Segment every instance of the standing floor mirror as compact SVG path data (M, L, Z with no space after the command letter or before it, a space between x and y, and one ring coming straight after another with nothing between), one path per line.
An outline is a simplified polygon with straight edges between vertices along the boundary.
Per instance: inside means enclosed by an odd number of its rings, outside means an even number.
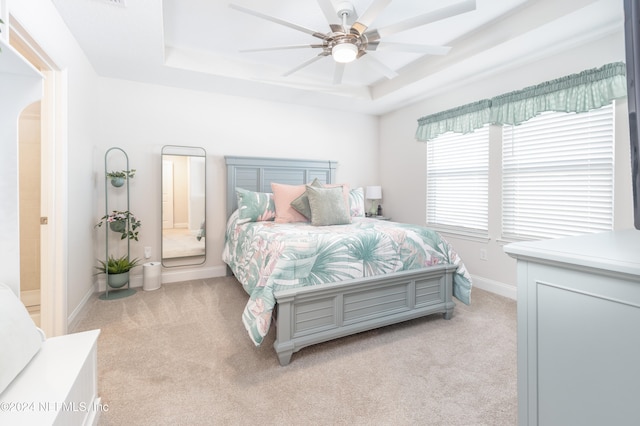
M161 240L162 266L167 267L198 265L204 263L206 258L206 152L203 148L171 145L165 145L162 149L161 156L162 162L161 193L162 236Z

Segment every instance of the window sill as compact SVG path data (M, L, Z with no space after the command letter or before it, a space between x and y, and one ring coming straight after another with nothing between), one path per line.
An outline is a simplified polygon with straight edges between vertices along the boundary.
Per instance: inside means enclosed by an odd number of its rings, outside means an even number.
M466 240L471 241L483 243L488 243L491 239L487 234L483 234L457 229L444 228L427 224L426 226L436 231L446 237L448 236Z

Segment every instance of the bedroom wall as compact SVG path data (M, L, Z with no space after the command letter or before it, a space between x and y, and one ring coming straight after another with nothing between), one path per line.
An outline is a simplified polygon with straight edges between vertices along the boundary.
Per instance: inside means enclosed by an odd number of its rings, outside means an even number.
M352 187L370 185L377 182L378 150L378 119L373 116L297 106L100 77L97 82L96 111L99 121L90 141L93 152L93 189L96 199L92 212L96 220L104 214L104 153L110 147L117 146L125 150L129 157L130 166L138 171L130 183L131 211L142 220L139 242L131 241L132 256L143 259L145 245L152 248L152 260L159 261L161 224L160 171L162 146L167 144L203 147L207 153L207 259L204 265L196 267L163 268L163 283L225 274L226 268L221 259L225 225L225 155L279 157L334 160L338 162L337 181L349 183ZM104 232L95 232L94 236L94 254L104 256ZM141 268L137 268L132 279L133 286L141 283Z
M433 113L494 96L612 62L624 61L624 36L620 31L582 46L576 46L560 55L534 60L525 65L462 85L447 92L426 99L383 116L380 121L380 175L383 192L385 214L399 221L418 224L426 224L426 145L415 140L418 118ZM489 214L489 243L481 243L449 235L444 235L454 246L475 278L476 285L490 289L504 295L515 297L515 261L503 252L503 244L500 240L500 214L501 202L499 189L500 175L490 175ZM626 101L617 102L616 115L616 125L615 228L620 229L633 227L632 214L628 127ZM491 146L490 151L490 161L500 163L500 146ZM487 249L488 261L480 260L480 248Z

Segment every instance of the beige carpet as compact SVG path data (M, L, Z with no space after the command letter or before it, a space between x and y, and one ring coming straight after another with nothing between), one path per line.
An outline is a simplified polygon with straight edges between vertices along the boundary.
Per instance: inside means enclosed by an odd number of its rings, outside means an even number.
M514 301L474 288L471 307L458 302L452 319L448 321L437 315L387 327L303 349L293 355L291 364L281 368L272 346L274 338L273 328L261 348L253 347L241 323L241 311L248 297L234 278L227 277L165 285L152 292L139 291L126 299L102 301L94 297L88 303L75 330L102 329L98 344L99 394L109 409L101 415L100 425L247 425L254 424L303 425L515 425L517 421L516 374L516 307Z

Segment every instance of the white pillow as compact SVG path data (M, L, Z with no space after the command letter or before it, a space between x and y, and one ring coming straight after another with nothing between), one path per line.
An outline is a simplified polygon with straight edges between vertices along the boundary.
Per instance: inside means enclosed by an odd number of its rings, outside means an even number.
M0 395L12 381L23 369L40 349L43 339L43 335L35 325L24 305L7 285L0 283L0 349Z

